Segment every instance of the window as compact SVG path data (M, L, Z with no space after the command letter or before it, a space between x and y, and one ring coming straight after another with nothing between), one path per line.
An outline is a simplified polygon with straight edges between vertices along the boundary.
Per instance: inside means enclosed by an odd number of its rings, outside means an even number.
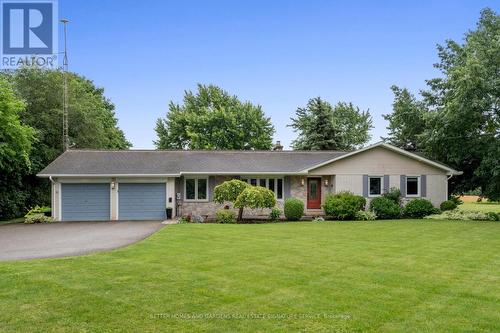
M378 196L382 194L382 177L369 177L369 196Z
M268 184L268 189L274 192L275 192L275 179L269 179Z
M408 197L415 196L419 196L420 194L419 187L420 189L420 177L416 176L408 176L410 177L406 177L406 196Z
M185 201L206 201L208 198L208 178L185 178Z
M249 179L243 179L241 180L249 183L253 186L261 186L267 188L273 192L274 192L277 199L283 199L283 190L284 192L283 185L283 179L281 178L253 178Z
M277 190L276 195L277 193L277 199L283 199L283 179L277 179Z

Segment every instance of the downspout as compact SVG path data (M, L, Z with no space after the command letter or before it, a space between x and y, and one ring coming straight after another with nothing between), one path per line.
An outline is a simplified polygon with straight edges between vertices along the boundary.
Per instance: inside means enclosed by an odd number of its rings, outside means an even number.
M55 181L52 178L52 176L49 176L49 179L52 185L51 186L51 217L54 218L55 216L55 194L56 196L54 185L55 185Z

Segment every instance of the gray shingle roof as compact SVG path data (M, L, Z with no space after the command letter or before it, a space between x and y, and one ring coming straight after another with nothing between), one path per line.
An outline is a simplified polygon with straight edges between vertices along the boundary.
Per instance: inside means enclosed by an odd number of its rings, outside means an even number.
M271 173L296 173L318 164L348 153L347 152L331 151L206 151L132 150L113 151L99 150L69 150L61 155L38 174L39 176L76 175L178 175L182 173Z

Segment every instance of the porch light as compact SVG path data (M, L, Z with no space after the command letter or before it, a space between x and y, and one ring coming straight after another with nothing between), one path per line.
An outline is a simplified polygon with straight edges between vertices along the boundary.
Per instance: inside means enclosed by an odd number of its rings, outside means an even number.
M304 186L305 184L305 179L303 178L301 178L301 186Z
M329 183L327 177L324 181L324 185L327 186L328 186Z
M111 188L114 189L115 189L115 181L112 181L111 184Z

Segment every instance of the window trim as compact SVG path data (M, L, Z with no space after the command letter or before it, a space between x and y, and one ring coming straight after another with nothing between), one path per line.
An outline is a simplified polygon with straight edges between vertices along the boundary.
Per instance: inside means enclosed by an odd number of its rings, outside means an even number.
M273 192L277 201L283 201L285 198L285 193L284 189L285 185L284 177L276 177L256 176L247 176L244 178L240 178L244 181L245 181L252 186L255 186L250 184L252 179L256 179L257 186L260 186L260 179L265 179L265 188L269 190L269 181L270 179L274 179L274 190ZM282 198L278 198L278 179L282 179L282 184L281 188Z
M405 178L405 197L414 198L421 197L421 176L417 175L406 175ZM417 178L417 194L408 194L408 178Z
M204 176L198 177L193 177L189 176L191 177L185 177L184 180L184 201L189 202L208 202L209 200L209 178ZM193 199L187 199L186 182L188 180L194 180L195 182L195 198ZM206 181L206 199L198 199L198 180L200 179L205 179Z
M368 197L378 197L382 196L384 187L383 189L384 176L368 176L368 185L367 183L368 189ZM371 194L370 191L370 181L373 177L373 179L377 178L380 179L380 194Z

